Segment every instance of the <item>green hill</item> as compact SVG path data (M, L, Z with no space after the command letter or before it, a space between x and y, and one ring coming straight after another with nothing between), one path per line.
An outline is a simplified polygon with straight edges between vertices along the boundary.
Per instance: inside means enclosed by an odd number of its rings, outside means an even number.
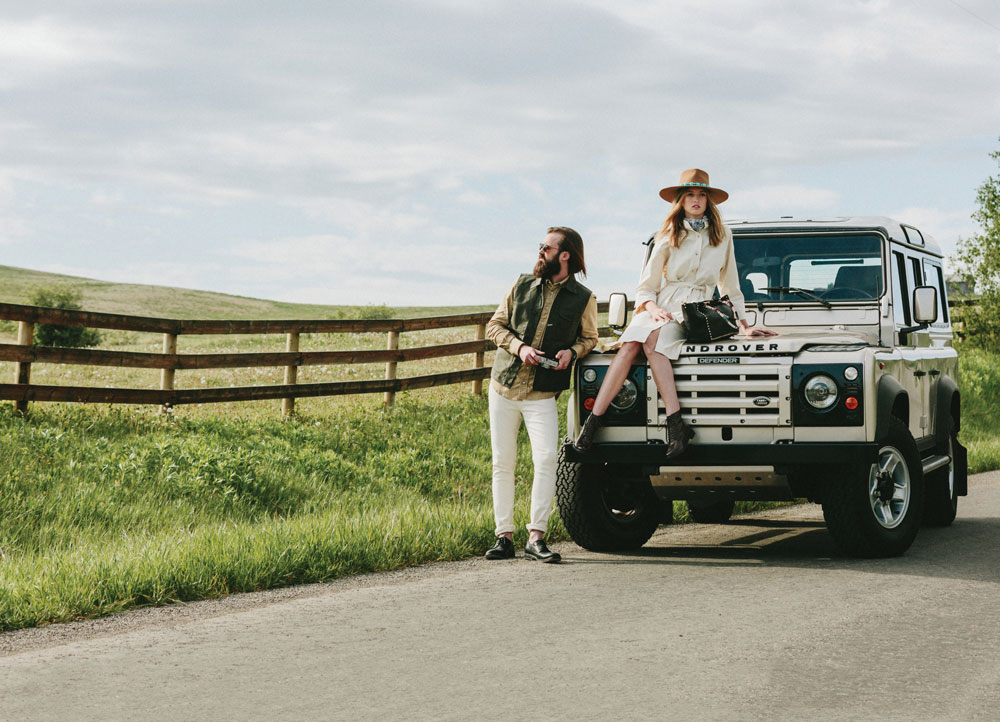
M83 309L91 311L170 318L231 319L296 319L417 317L492 310L490 306L432 307L407 307L323 305L291 303L165 286L116 283L0 265L0 302L29 304L35 288L69 289L81 292Z

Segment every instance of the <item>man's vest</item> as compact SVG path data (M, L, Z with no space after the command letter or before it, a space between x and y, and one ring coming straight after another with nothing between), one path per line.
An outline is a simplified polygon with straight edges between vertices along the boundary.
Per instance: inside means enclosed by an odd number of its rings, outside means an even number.
M589 289L570 277L557 293L553 303L539 349L544 352L546 357L553 359L558 351L571 348L580 335L582 316L592 295ZM511 296L511 308L508 327L521 340L530 345L535 335L544 304L545 281L530 274L522 274L515 283ZM519 370L523 364L520 358L503 349L497 349L491 377L504 387L511 387ZM537 366L535 372L532 389L538 391L560 391L570 387L571 367L561 371L552 370Z

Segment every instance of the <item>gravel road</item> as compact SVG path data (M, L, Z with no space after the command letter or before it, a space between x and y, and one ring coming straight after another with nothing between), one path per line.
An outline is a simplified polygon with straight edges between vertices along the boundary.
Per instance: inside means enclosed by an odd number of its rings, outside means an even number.
M566 562L551 566L523 560L492 562L477 559L168 608L139 610L104 619L0 634L0 720L314 720L452 720L533 718L557 720L659 719L736 720L996 720L1000 708L1000 471L973 477L952 528L922 530L907 556L889 560L853 561L838 556L816 505L784 508L722 524L663 527L644 549L630 554L591 554L571 544L557 545Z

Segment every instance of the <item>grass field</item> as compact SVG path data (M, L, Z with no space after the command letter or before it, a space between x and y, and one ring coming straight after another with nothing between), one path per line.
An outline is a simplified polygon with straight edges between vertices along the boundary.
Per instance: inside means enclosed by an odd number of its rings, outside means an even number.
M12 403L0 404L0 630L103 614L133 606L184 601L480 554L491 540L490 449L486 402L465 384L400 394L393 409L382 409L380 396L299 399L296 418L280 421L278 401L180 407L172 416L152 407L80 407L34 404L27 419L14 414ZM970 472L1000 467L1000 451L993 408L1000 397L1000 359L980 352L963 351L963 440L970 449ZM157 387L158 377L154 371L36 365L31 371L35 382ZM280 368L177 372L177 387L280 382ZM181 351L283 350L279 337L181 337ZM265 307L269 302L249 300L248 310L216 314L236 318L335 317L344 307ZM223 308L219 294L171 295L176 289L148 291L175 299L175 311L128 310L162 316L205 317L204 307ZM300 381L379 378L385 367L376 363L365 367L301 368ZM303 338L302 348L383 348L384 334L356 336L313 335ZM531 474L530 449L522 438L517 467L518 542L523 543ZM159 351L159 337L109 331L101 348ZM400 376L471 367L471 356L400 365ZM472 339L472 328L402 335L402 346ZM549 532L552 539L566 538L556 512ZM91 303L85 289L84 306L92 310L123 310ZM0 364L0 377L12 376L11 364ZM674 518L683 519L687 508L678 502ZM425 316L456 309L423 309ZM121 292L143 295L143 286Z

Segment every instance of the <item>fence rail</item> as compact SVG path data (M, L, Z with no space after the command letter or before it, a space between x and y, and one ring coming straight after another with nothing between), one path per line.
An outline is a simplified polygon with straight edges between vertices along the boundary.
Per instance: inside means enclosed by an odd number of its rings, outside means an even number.
M122 404L154 404L167 408L175 405L281 399L283 415L293 413L295 398L382 393L386 404L392 404L396 392L471 382L475 394L481 393L483 380L489 377L490 368L484 366L485 353L495 348L485 337L485 327L492 313L484 312L408 319L282 320L183 320L134 316L0 303L0 319L18 322L18 344L0 343L0 361L15 362L14 383L0 384L0 400L12 400L23 413L31 402L56 402ZM44 324L163 334L163 353L150 353L35 346L34 325ZM160 389L114 388L30 384L30 366L40 363L129 368L161 369ZM284 384L187 389L174 389L175 371L283 366ZM271 335L286 334L286 351L242 353L177 353L177 337L184 335ZM299 351L299 336L305 333L351 334L387 333L386 350ZM347 365L385 362L385 379L297 384L297 371L300 366ZM404 332L475 326L475 340L399 349L399 336ZM475 367L463 370L399 378L395 374L399 363L472 354ZM607 303L601 303L598 310L607 311Z
M183 320L134 316L0 303L0 319L19 322L17 344L0 343L0 361L14 361L14 383L0 384L0 400L14 401L20 411L26 411L30 402L56 402L122 404L153 404L167 408L175 405L281 399L283 415L293 413L295 398L382 393L386 404L392 404L396 392L471 382L475 395L482 392L482 382L489 377L490 369L484 366L485 353L495 347L484 336L491 312L483 312L408 319L279 320ZM34 325L44 324L163 334L163 353L150 353L34 346ZM38 363L127 368L161 369L160 389L112 388L31 384L30 367ZM256 367L284 368L284 384L183 389L174 389L175 371ZM177 353L177 341L181 335L286 335L286 352L219 353ZM298 351L300 335L312 333L345 334L386 333L387 341L385 350ZM307 366L385 363L385 379L319 383L297 383L297 368ZM475 326L474 340L400 349L399 338L405 332ZM475 366L464 370L397 378L398 364L422 360L472 354ZM607 312L608 303L598 303L599 312ZM598 329L602 337L610 334L607 328ZM954 306L969 302L962 300L948 304Z

